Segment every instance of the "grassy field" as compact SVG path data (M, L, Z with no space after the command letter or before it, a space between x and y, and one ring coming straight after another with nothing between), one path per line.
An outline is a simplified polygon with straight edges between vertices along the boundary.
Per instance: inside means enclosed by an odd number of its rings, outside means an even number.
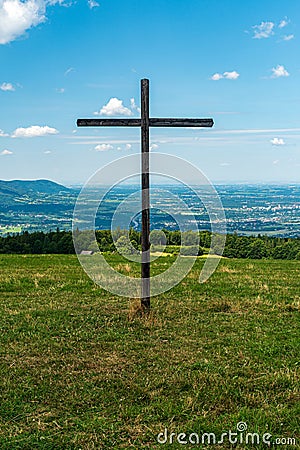
M238 422L246 422L249 433L272 434L271 441L292 438L296 439L296 445L278 445L277 448L300 448L299 423L299 369L300 363L299 340L300 261L223 260L209 281L201 285L197 281L203 258L199 259L186 279L170 291L152 300L153 307L149 317L140 317L136 301L112 296L93 284L82 270L75 256L46 255L32 256L0 255L1 270L0 279L1 374L0 379L0 449L75 449L80 450L122 448L146 449L209 448L268 448L266 444L250 445L245 443L246 432L238 433L239 443L232 445L225 438L222 444L210 445L202 442L203 432L215 433L219 441L223 432L236 432ZM110 256L111 263L128 275L137 274L137 267L116 256ZM180 432L184 433L195 443L197 433L201 439L199 445L181 444L176 440ZM174 443L158 444L157 435L167 429L173 436ZM166 256L155 261L157 272L173 262L173 257Z
M16 233L21 233L22 231L22 227L18 226L12 226L4 227L0 226L0 237L1 235L1 234Z

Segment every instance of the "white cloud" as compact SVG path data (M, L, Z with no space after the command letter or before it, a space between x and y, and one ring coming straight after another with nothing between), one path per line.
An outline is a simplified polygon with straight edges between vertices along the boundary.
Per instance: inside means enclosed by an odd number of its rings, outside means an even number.
M131 150L132 149L132 145L129 143L128 142L125 146L126 151L127 150Z
M65 0L0 0L0 44L6 44L15 40L33 27L34 27L46 21L46 10L48 6L52 6L57 4L63 6L71 6L76 2L72 0L65 2ZM96 0L87 0L88 5L91 9L100 5Z
M94 112L94 115L113 116L123 115L126 116L131 116L133 115L136 110L139 114L141 111L140 107L136 104L134 97L130 99L130 106L129 108L123 105L123 101L115 97L111 97L107 104L102 107L99 111Z
M275 137L276 138L271 139L271 141L270 141L272 145L279 146L285 145L285 142L283 138L279 138Z
M15 87L10 83L3 82L1 86L0 87L1 90L4 91L15 91Z
M279 162L278 158L277 160L274 160L273 163L275 165L279 163Z
M51 154L52 153L51 150L46 150L45 149L44 154Z
M102 143L104 144L99 144L95 146L95 150L98 151L105 151L112 150L113 148L113 146L109 144L106 144Z
M211 76L211 80L216 81L217 81L223 78L223 75L219 73L215 73L215 74Z
M130 106L132 111L136 110L136 111L140 113L141 111L141 109L136 105L135 100L136 99L132 98L130 100Z
M285 41L289 41L293 39L294 38L294 34L289 34L291 35L287 35L283 36L283 40Z
M29 0L25 1L17 0L2 0L0 3L0 44L5 44L14 40L18 37L24 34L24 32L32 27L37 25L45 20L46 1L38 0Z
M57 88L56 91L57 93L62 94L65 92L65 88Z
M282 20L281 20L278 26L279 28L283 28L287 26L289 22L290 21L286 18Z
M224 163L220 163L220 166L224 167L228 166L232 165L231 164L227 162L222 162Z
M215 73L215 74L211 76L211 80L215 81L219 81L221 79L225 79L236 80L240 75L237 71L233 71L229 72L227 71L222 74L218 73Z
M92 9L100 6L100 5L97 1L93 0L88 0L88 5L90 9Z
M238 72L234 71L230 72L224 72L223 77L224 75L224 78L233 80L237 79L240 75Z
M6 149L2 151L1 154L1 155L5 155L3 156L8 155L14 154L13 153L13 152L9 150Z
M274 29L275 24L272 22L261 22L261 24L259 25L255 25L251 28L254 30L254 34L253 38L256 39L268 38L272 35L274 34L273 27Z
M0 131L0 137L4 137L8 136L7 132L6 134L1 128Z
M27 138L43 136L49 135L58 134L58 130L57 129L46 126L39 126L35 125L25 128L18 128L12 133L12 137L14 138L19 137L23 137Z
M272 78L287 77L290 75L288 71L287 71L283 65L277 65L276 68L272 68L272 73L273 71Z
M118 115L131 116L133 115L132 111L128 108L123 105L123 101L118 99L114 97L109 100L107 104L102 107L99 112L94 112L95 115L114 116Z

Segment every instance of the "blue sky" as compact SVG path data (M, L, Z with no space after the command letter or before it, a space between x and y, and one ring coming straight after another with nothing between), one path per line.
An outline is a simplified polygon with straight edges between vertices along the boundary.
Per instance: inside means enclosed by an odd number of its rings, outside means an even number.
M139 129L76 129L76 119L84 117L138 117L140 78L150 77L151 115L157 117L213 117L215 127L209 130L177 129L153 129L151 133L152 151L168 153L185 158L196 165L214 182L300 182L300 61L299 57L300 13L298 2L291 0L283 2L271 0L244 2L233 0L152 0L98 0L59 1L31 0L0 0L0 179L25 179L46 178L67 184L84 183L98 168L117 158L139 151Z

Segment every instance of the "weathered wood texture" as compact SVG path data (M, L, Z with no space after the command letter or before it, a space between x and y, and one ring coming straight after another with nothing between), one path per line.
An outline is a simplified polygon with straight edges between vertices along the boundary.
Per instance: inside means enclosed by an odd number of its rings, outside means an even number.
M169 118L150 118L149 122L151 127L212 127L214 123L212 119L199 119Z
M142 145L141 150L141 172L142 194L142 230L141 241L142 253L141 276L142 280L141 289L141 301L142 307L146 310L150 310L150 242L149 238L150 234L150 209L149 186L149 80L143 79L141 82L141 141Z
M173 118L149 118L149 126L152 127L212 127L214 123L212 119L195 119ZM108 126L115 127L123 126L132 127L141 127L142 123L141 119L135 119L77 119L77 127L93 127L97 126L102 127Z
M80 127L99 127L104 126L102 127L110 126L114 127L115 126L140 127L141 125L141 119L136 118L138 119L78 119L77 122L77 126Z

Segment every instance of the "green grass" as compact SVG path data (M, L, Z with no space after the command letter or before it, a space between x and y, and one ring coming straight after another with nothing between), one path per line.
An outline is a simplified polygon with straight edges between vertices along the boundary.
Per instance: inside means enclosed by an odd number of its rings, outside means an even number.
M0 255L1 270L0 279L0 357L0 449L115 449L236 448L266 448L266 445L252 446L243 444L201 445L157 444L157 435L166 428L171 432L214 432L219 436L229 430L235 431L237 422L247 422L249 432L269 433L276 437L295 437L299 444L288 448L300 448L299 423L299 340L300 261L278 261L222 260L215 274L202 286L197 281L204 260L200 257L188 277L169 292L152 299L152 312L147 318L139 316L136 301L113 296L95 285L83 272L75 256L46 255L32 256ZM138 264L125 262L121 257L110 255L110 263L128 275L138 275ZM174 257L166 256L156 260L153 270L158 271L172 263Z

